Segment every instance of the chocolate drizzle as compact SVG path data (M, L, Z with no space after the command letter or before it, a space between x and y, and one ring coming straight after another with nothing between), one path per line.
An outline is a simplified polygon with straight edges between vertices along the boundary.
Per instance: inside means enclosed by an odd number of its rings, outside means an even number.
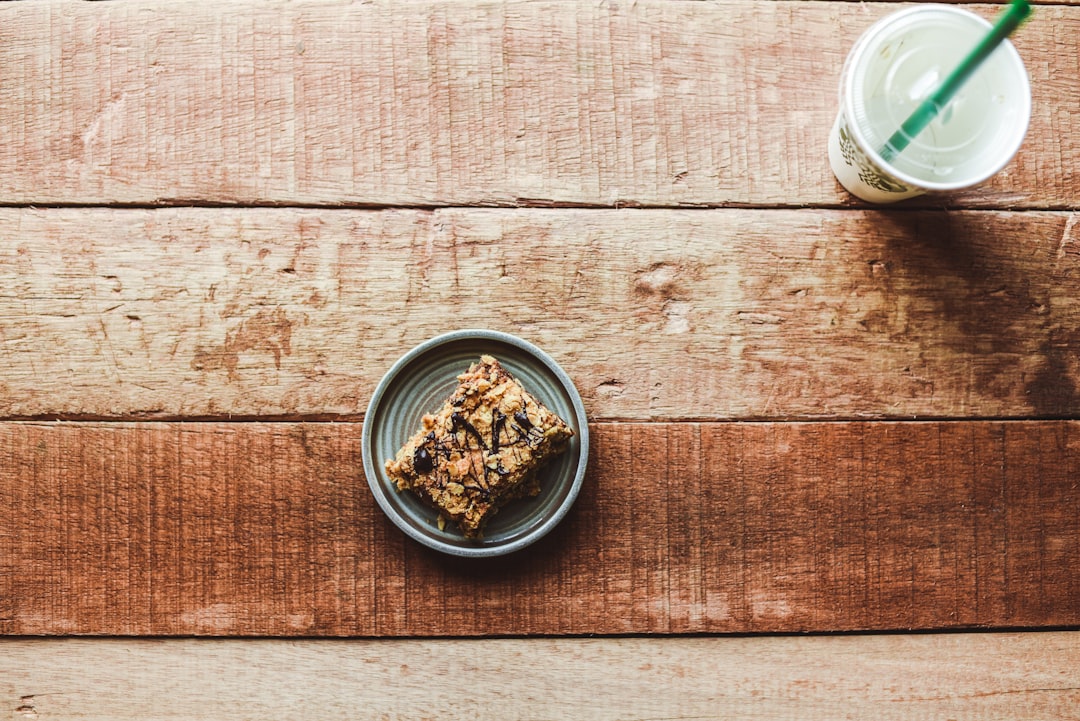
M455 451L465 457L474 458L472 454L478 450L483 452L477 462L471 460L468 475L468 481L463 483L464 488L479 494L485 499L490 498L491 492L488 480L491 476L503 477L509 475L500 458L492 468L484 462L484 454L495 456L505 449L511 449L520 462L520 448L536 448L543 440L543 433L534 426L524 409L516 411L510 417L498 410L493 408L490 429L490 442L459 410L450 414L450 434L438 440L434 430L427 433L422 444L415 449L412 460L413 470L417 475L426 475L436 471L438 459L449 463ZM444 474L438 473L439 487L444 487L451 479Z
M496 454L499 452L500 438L507 420L507 416L496 408L492 413L492 422L491 424L492 430L491 454Z
M416 471L421 474L426 474L434 470L434 462L432 456L425 447L421 446L416 449L413 458L413 466Z
M473 424L469 421L459 412L455 412L451 414L451 431L455 437L459 430L464 430L466 437L466 442L461 446L467 450L469 447L467 439L470 435L476 439L480 449L486 451L488 447L482 436Z

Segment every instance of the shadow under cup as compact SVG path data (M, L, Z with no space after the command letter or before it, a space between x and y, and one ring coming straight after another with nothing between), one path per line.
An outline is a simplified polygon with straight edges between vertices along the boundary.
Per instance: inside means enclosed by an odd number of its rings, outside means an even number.
M851 193L869 202L888 203L934 191L952 191L980 184L1000 171L1014 156L1025 137L1031 114L1030 87L1027 72L1013 45L1005 40L982 64L932 122L897 156L887 163L879 152L893 134L992 28L988 21L966 10L948 5L920 5L890 15L871 26L858 40L846 60L840 81L840 109L829 138L829 161L840 183Z

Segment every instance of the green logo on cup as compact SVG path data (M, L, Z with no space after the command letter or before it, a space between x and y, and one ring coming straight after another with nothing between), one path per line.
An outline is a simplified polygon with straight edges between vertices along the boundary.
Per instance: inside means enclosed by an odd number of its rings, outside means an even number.
M880 170L872 163L850 138L846 125L841 125L839 129L839 142L841 153L847 165L858 168L860 180L867 185L882 192L901 193L909 192L909 188L882 174Z

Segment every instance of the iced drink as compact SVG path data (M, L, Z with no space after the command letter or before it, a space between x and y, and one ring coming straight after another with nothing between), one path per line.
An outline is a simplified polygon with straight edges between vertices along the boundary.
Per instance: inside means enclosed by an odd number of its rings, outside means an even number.
M1014 47L1007 40L993 52L938 115L908 146L888 162L880 154L886 142L989 30L991 24L973 13L947 5L921 5L892 14L872 26L857 42L847 58L841 78L840 110L829 139L829 160L838 179L852 194L871 202L891 202L933 191L955 190L979 184L1000 171L1016 153L1026 133L1031 111L1030 90L1026 70Z

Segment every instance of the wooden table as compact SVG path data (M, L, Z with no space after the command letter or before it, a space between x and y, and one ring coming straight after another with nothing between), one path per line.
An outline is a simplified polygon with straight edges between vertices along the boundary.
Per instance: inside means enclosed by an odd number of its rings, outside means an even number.
M978 190L878 209L855 201L834 182L824 155L843 55L863 28L898 6L889 3L639 0L635 2L49 1L0 3L0 633L0 716L7 718L581 718L1080 719L1080 385L1080 5L1041 4L1015 41L1033 79L1034 113L1026 144L1005 171ZM444 557L407 540L380 512L364 483L359 442L365 406L379 378L407 348L461 326L505 330L543 347L567 370L584 397L594 441L584 488L572 512L551 535L513 557L479 563Z

